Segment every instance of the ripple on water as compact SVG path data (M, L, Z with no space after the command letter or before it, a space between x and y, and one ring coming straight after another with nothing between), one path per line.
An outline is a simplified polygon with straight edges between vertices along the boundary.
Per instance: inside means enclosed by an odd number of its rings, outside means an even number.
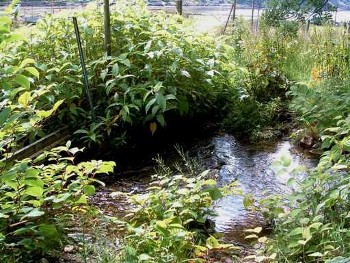
M287 172L301 165L305 165L310 167L314 164L295 150L289 141L285 140L274 144L257 147L250 145L244 145L240 143L231 135L222 135L213 138L212 143L214 145L213 158L215 158L219 168L218 174L219 185L226 185L238 179L240 187L244 193L250 194L257 200L261 199L272 194L284 193L290 191L286 184L289 179L293 176ZM214 208L218 215L215 219L217 231L224 233L225 239L234 242L244 244L248 242L244 238L243 230L247 228L253 228L259 226L263 226L267 224L260 213L244 208L243 197L234 195L225 197L217 202ZM273 166L274 162L283 156L292 161L286 172L277 175Z

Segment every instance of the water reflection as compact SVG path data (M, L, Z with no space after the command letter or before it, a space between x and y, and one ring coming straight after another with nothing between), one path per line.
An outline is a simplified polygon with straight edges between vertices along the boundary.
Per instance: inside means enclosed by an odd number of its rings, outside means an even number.
M218 180L220 185L226 185L238 179L240 188L247 194L251 194L257 200L265 197L271 194L288 192L290 190L286 184L288 180L292 175L288 172L301 165L305 165L311 167L314 163L295 150L289 141L285 140L273 145L265 145L257 147L250 145L242 145L231 135L216 136L212 141L213 147L212 157L216 161L219 175ZM225 233L226 239L238 242L244 242L244 238L241 231L245 228L250 228L266 224L262 216L258 213L244 208L242 196L227 196L215 204L215 210L219 216L215 218L217 231ZM277 176L272 164L281 157L285 160L292 160L291 164L285 172L278 175Z

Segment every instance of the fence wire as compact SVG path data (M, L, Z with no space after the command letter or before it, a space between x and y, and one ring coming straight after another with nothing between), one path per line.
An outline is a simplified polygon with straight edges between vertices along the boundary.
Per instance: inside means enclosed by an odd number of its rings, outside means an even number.
M20 5L14 11L13 15L16 20L23 21L29 23L34 23L45 15L48 14L55 14L64 11L72 14L74 11L84 9L87 4L95 4L101 6L103 3L96 1L91 2L83 1L53 1L21 1ZM209 31L214 28L221 29L225 26L226 22L229 21L228 26L232 25L232 17L229 18L230 11L232 6L231 4L225 3L226 4L206 5L201 5L187 4L183 6L183 16L193 19L196 27L200 31ZM158 5L153 3L149 8L154 11L163 10L169 13L176 13L176 8L175 4L165 5ZM236 12L236 17L242 16L246 19L251 19L252 14L251 9L243 6L238 6ZM0 11L6 6L7 2L0 2ZM111 6L111 12L113 12L113 6L116 0L110 0ZM257 9L254 14L254 19L257 19L258 14Z

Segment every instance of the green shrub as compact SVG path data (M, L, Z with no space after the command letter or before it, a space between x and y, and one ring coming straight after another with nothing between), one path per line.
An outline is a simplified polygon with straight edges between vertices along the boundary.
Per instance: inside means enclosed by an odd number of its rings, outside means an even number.
M63 123L70 123L81 126L79 133L86 133L85 140L101 145L106 138L118 138L129 127L147 126L153 134L158 128L165 126L169 116L174 115L191 117L210 114L214 111L218 111L224 106L218 104L218 97L224 90L233 89L235 67L229 60L226 54L229 47L221 41L205 35L194 34L183 26L185 22L181 16L165 14L161 12L153 13L148 10L142 1L138 1L134 6L122 1L118 2L111 15L112 43L112 57L105 57L103 49L103 16L101 10L93 8L77 14L86 58L90 84L93 94L93 101L98 119L91 126L91 117L87 108L81 76L80 64L78 58L76 42L71 21L64 16L47 16L32 30L27 45L20 45L18 54L21 58L32 57L37 61L36 66L40 74L40 79L32 84L32 89L39 89L45 86L45 95L41 98L40 103L46 105L52 102L64 99L64 107L61 108L53 126Z
M235 26L232 36L228 37L228 44L232 45L235 51L230 54L239 66L241 70L240 74L236 73L235 84L238 92L231 94L232 104L227 106L224 124L225 127L236 134L252 136L269 127L275 127L278 120L278 116L286 110L286 92L289 90L291 83L285 76L284 64L287 59L291 46L286 42L293 37L285 36L280 32L263 26L260 33L251 33L244 22L238 21ZM280 40L285 37L284 41Z
M64 219L77 208L87 206L87 197L95 193L94 183L103 183L93 178L97 173L108 173L113 171L114 162L91 161L74 164L74 155L81 150L74 148L70 148L70 142L65 146L58 147L42 154L34 160L26 159L16 163L10 167L3 167L0 178L0 205L1 209L0 218L0 247L2 260L13 258L17 260L27 260L57 251L62 245L67 233L64 229L65 223Z
M269 214L274 220L274 236L267 242L267 255L273 256L275 262L324 262L340 255L348 257L350 249L349 206L349 191L350 189L349 176L347 172L348 166L347 154L343 155L340 149L340 145L337 143L331 149L323 155L317 168L309 172L307 177L298 183L292 179L289 183L295 190L287 199L286 196L276 199L271 199L265 200L265 204L270 211Z
M127 233L124 242L124 248L121 261L126 262L137 262L141 261L152 262L187 262L190 258L197 262L205 262L205 256L210 249L234 249L231 245L220 244L213 235L213 223L209 217L216 215L213 213L212 206L214 201L234 191L234 185L230 185L223 187L218 187L216 181L209 178L209 170L197 175L197 169L189 168L190 164L185 170L180 169L179 174L176 174L160 160L157 174L147 190L147 193L128 196L129 200L134 207L128 218L126 225L127 229Z

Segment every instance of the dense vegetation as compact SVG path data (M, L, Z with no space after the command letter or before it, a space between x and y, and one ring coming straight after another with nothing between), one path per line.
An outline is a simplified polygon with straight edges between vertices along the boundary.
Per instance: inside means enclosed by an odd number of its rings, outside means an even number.
M211 206L215 200L235 190L234 185L218 188L210 172L201 172L201 167L179 151L186 165L170 169L160 159L157 174L145 195L127 195L133 207L127 222L99 215L88 206L88 197L95 193L96 184L104 184L95 178L99 173L112 173L115 163L105 161L74 161L82 145L94 150L120 149L121 144L129 142L128 134L156 133L180 119L215 118L228 130L238 135L256 140L274 138L286 131L286 124L293 116L300 130L293 135L297 142L306 137L313 139L310 148L318 144L323 151L318 167L307 172L308 176L302 181L289 181L294 190L292 194L268 198L261 203L267 218L274 222L274 233L272 237L259 237L256 229L251 236L264 244L264 252L251 257L258 261L293 262L338 262L350 256L348 155L350 151L349 136L349 41L347 33L339 28L324 27L312 28L310 32L299 31L296 23L282 23L275 27L262 23L259 32L251 32L245 21L236 21L233 31L227 36L214 38L191 31L182 17L160 13L155 14L148 11L142 0L136 5L128 5L121 0L111 16L112 34L112 56L106 57L103 48L102 13L94 7L77 14L83 42L96 119L91 116L81 79L81 70L72 23L63 15L46 17L35 26L12 30L10 17L0 17L1 104L0 109L1 141L0 210L0 261L5 262L34 262L43 257L57 258L63 247L71 241L68 228L73 220L94 217L90 222L105 224L110 228L124 229L123 247L116 250L108 246L81 252L86 257L93 257L96 262L189 262L207 262L210 250L235 249L231 245L220 244L211 230L209 217L212 213ZM9 162L7 158L16 150L61 127L67 126L75 133L73 141L44 153L35 158ZM288 170L290 162L282 160L280 164L281 171Z
M117 148L123 141L128 130L133 129L154 134L174 118L190 118L217 113L222 105L218 101L228 101L222 94L234 94L233 83L236 69L230 62L225 50L231 48L209 37L193 35L184 29L183 18L164 14L152 15L140 0L139 5L130 6L122 2L111 16L113 51L111 58L104 55L103 44L102 13L94 8L77 14L84 46L90 85L96 118L93 118L85 98L77 49L72 23L63 16L49 16L23 34L27 28L20 28L17 33L11 32L11 19L5 16L1 17L1 75L2 98L1 112L2 166L1 179L1 261L35 261L43 257L56 257L62 247L69 242L67 227L74 218L84 217L88 211L87 198L95 193L95 183L104 184L95 178L96 174L113 172L114 162L94 161L75 163L74 156L82 150L71 145L85 145L89 148L102 151L109 147ZM202 174L197 177L191 171L189 179L184 171L179 179L163 178L151 198L149 217L135 215L128 224L130 233L125 240L126 250L116 258L155 259L163 250L165 260L179 261L189 257L201 257L209 234L199 237L197 231L188 226L192 221L203 225L209 215L211 202L222 196L223 191L215 186L215 182ZM46 152L34 159L26 159L14 163L8 162L6 158L19 148L63 126L68 126L76 135L73 142ZM221 247L212 235L207 244L212 247ZM165 241L153 247L154 234ZM139 237L134 234L142 234L143 238L149 235L149 239L139 243ZM193 199L187 200L187 194L193 195ZM170 177L169 172L158 175ZM176 207L170 200L178 200ZM182 191L183 197L178 196Z
M348 174L349 166L349 103L348 99L349 91L349 43L348 34L343 28L334 28L325 26L312 28L310 32L300 31L293 34L289 27L281 26L276 28L262 28L260 33L243 35L239 32L241 44L253 51L253 57L258 55L260 50L266 50L270 59L276 58L275 68L273 76L281 74L288 79L289 87L286 97L290 99L289 106L292 113L302 129L292 134L296 141L302 143L304 138L309 138L313 142L306 147L320 148L323 150L317 168L306 171L307 175L304 179L291 179L288 183L293 190L292 194L285 195L268 198L262 202L262 209L274 226L273 236L267 239L260 237L258 242L264 243L264 250L261 256L252 256L258 261L268 260L274 262L347 262L350 256L349 239L349 178ZM300 172L300 167L294 171L290 168L291 161L283 159L276 164L281 173L294 173ZM274 36L266 39L267 32ZM241 31L238 25L234 34ZM249 236L259 238L256 234Z

